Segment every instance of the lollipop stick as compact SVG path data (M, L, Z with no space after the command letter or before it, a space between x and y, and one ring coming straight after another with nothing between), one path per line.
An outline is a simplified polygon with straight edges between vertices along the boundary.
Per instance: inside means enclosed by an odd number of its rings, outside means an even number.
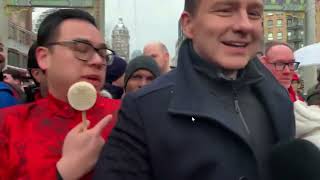
M87 128L86 115L86 111L82 111L82 118L83 130L86 130Z

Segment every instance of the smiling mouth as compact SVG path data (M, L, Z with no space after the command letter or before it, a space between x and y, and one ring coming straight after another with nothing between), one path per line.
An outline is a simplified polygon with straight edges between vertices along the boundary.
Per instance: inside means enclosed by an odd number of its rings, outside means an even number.
M224 45L235 48L243 48L247 47L249 43L243 42L224 42L226 41L222 42Z

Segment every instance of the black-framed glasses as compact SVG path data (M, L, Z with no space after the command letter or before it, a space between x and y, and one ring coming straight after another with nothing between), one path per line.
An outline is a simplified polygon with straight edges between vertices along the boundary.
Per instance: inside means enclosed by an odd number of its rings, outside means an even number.
M300 64L300 62L293 62L285 63L281 62L277 62L275 63L270 63L268 64L273 64L275 68L275 70L279 71L283 71L284 70L286 66L290 69L289 70L293 71L297 70Z
M72 51L75 57L76 58L83 61L89 61L94 55L96 53L101 57L105 59L106 60L106 64L104 65L108 65L112 64L113 58L113 57L115 54L116 53L112 50L106 47L97 48L95 47L89 42L85 40L81 40L75 39L77 40L64 41L48 43L44 46L48 47L50 46L59 45L69 47Z

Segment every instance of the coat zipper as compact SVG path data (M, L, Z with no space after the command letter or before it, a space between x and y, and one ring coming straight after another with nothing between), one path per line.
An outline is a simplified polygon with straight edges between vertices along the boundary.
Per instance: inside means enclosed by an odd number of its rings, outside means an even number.
M234 103L236 113L238 114L245 129L248 134L250 135L250 131L248 126L244 118L239 105L238 95L235 88L233 87Z

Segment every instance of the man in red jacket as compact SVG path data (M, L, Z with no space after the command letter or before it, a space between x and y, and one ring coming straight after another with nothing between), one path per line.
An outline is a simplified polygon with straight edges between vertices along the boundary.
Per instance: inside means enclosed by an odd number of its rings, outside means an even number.
M45 72L48 85L48 97L38 100L33 103L2 109L0 113L0 177L6 179L58 179L60 174L62 179L85 179L90 178L90 172L95 164L102 147L115 122L110 115L115 113L120 105L119 101L104 98L98 95L95 105L87 111L88 125L84 131L81 125L81 112L72 109L67 100L67 93L70 86L76 82L83 81L91 83L99 93L105 81L106 66L112 53L107 47L102 36L97 28L94 18L85 11L73 9L62 9L48 16L42 23L38 31L36 57L39 67Z
M288 91L291 101L294 102L298 99L302 99L293 89L291 85L292 80L295 73L295 70L297 70L300 63L295 61L294 57L293 50L288 44L280 42L273 41L268 43L267 42L265 49L265 55L264 55L260 58L262 63L266 66L282 86Z

